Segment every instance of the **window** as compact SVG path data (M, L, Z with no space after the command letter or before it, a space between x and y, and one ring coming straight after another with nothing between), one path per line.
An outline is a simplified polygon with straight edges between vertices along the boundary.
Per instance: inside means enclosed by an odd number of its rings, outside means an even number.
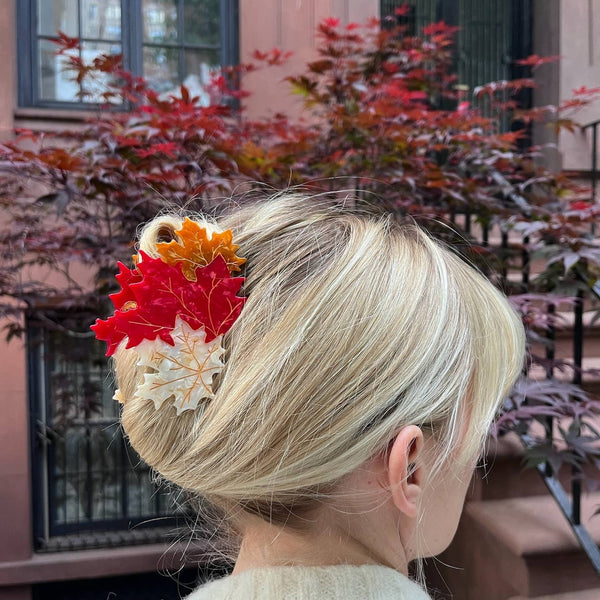
M517 78L525 75L524 68L516 66L514 61L532 54L532 0L380 0L381 18L393 18L400 24L406 26L409 35L420 35L424 26L440 21L459 27L456 37L454 67L457 78L456 89L460 94L459 99L466 100L481 110L483 114L490 117L494 115L487 98L476 99L472 95L473 90L480 85L494 81ZM515 98L522 107L531 106L532 98L530 91L524 90ZM506 131L515 126L506 113L498 121L499 129ZM442 98L437 107L449 109L456 107L455 102ZM396 16L395 10L401 6L406 6L402 15ZM527 144L525 137L520 143Z
M119 404L112 399L113 387L102 343L86 335L86 322L70 315L68 325L83 332L75 335L51 329L41 323L31 322L28 327L29 357L29 392L31 405L34 536L37 550L57 550L156 541L173 527L174 504L170 492L153 482L149 469L125 441L119 423ZM52 321L66 323L64 315L52 315Z
M514 73L514 60L531 54L531 0L381 0L380 7L382 17L389 17L394 15L397 8L406 4L408 9L405 15L398 19L400 23L408 27L409 33L419 35L423 26L442 20L449 24L459 26L456 49L456 66L459 83L471 91L477 86L489 82L519 76Z
M237 0L18 0L19 106L84 108L97 102L97 93L102 87L103 81L98 81L84 90L72 77L72 73L65 69L65 58L56 56L56 41L59 31L81 40L80 56L86 63L100 54L123 54L126 67L134 73L144 76L159 93L174 92L180 83L185 83L195 95L203 96L203 89L212 71L224 64L236 64L238 51Z

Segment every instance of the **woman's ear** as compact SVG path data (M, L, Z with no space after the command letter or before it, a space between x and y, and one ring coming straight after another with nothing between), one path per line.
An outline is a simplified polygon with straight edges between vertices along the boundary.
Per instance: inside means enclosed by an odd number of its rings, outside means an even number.
M422 493L423 477L422 457L423 441L423 434L420 428L413 424L402 429L391 443L386 454L387 463L386 467L389 489L395 506L409 518L416 518L418 511L418 500Z

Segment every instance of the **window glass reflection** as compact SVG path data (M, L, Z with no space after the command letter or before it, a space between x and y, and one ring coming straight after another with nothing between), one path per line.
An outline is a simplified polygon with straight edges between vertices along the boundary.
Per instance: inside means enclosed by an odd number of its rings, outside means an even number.
M177 5L176 0L143 0L142 9L143 37L145 43L177 42Z
M67 35L73 37L78 37L78 0L37 0L37 27L39 35L56 36L59 31L63 32Z
M184 33L184 44L219 46L220 42L220 0L185 0L184 5L184 17L183 21Z
M121 0L81 0L81 37L103 40L121 40Z

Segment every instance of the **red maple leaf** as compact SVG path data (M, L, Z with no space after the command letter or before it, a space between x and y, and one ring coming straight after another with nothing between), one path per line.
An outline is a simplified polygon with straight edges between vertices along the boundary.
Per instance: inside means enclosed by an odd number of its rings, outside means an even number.
M570 209L579 211L582 210L586 210L592 207L592 205L591 201L585 201L579 200L581 201L574 201L570 203Z
M180 266L169 265L158 258L152 258L140 251L141 262L136 266L142 278L134 282L135 275L122 268L118 276L123 286L122 291L114 295L113 302L122 306L129 301L135 302L135 307L128 310L118 308L114 315L105 320L98 319L92 327L98 338L108 343L107 356L112 355L122 340L128 338L126 348L135 347L145 339L154 340L158 337L173 346L171 334L178 314L193 330L205 326L207 343L227 332L239 315L246 299L236 296L245 278L231 276L225 260L219 255L207 266L196 270L196 282L189 281L183 274Z
M440 22L430 24L422 28L423 34L427 36L444 35L449 35L457 32L459 28L455 26L451 26L442 21L438 21Z
M115 277L121 286L121 290L119 292L108 295L116 309L123 309L123 307L129 303L135 303L136 301L134 294L130 287L131 284L141 281L142 277L141 273L136 269L130 269L120 262L118 262L119 272Z
M65 54L69 51L75 49L79 49L80 43L79 39L74 37L67 36L64 32L60 31L58 33L58 39L51 39L50 41L60 46L60 48L57 54Z
M322 22L325 27L331 28L335 28L338 27L340 23L340 18L329 17L324 19L323 20Z
M542 57L536 54L534 54L522 59L516 60L514 64L521 66L530 66L532 69L534 71L541 66L545 64L556 62L561 58L559 55L547 56Z
M582 86L579 88L575 89L574 88L572 93L577 96L578 95L594 95L599 93L600 91L600 87L592 88L587 88L586 86Z
M174 142L166 142L162 143L156 143L145 149L140 149L136 151L137 155L141 158L145 158L156 155L161 153L170 158L176 158L177 144Z

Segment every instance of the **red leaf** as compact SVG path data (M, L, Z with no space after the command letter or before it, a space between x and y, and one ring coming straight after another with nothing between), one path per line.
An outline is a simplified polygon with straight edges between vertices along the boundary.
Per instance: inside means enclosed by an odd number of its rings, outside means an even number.
M166 142L162 143L157 143L152 145L146 149L140 149L135 152L140 158L144 158L155 155L161 153L170 158L176 158L176 152L178 147L175 142Z
M335 28L339 26L340 20L339 18L330 17L323 19L323 25L330 28Z
M52 39L50 41L60 46L60 48L57 54L62 54L69 50L75 49L79 49L79 39L73 37L67 36L64 32L60 31L58 33L59 39L56 40Z
M140 251L141 261L137 267L142 280L132 282L136 275L120 267L119 279L124 286L112 301L116 304L130 301L132 295L136 306L128 310L117 309L114 315L105 320L98 319L92 328L97 338L108 343L107 356L112 355L122 340L128 338L126 348L135 347L145 339L153 340L158 337L173 346L171 335L178 315L194 329L205 326L207 343L227 332L239 315L246 299L236 296L245 278L231 277L225 260L219 255L208 265L196 271L197 281L189 281L183 274L180 267L168 265L160 259L152 258Z
M116 310L120 310L129 302L135 303L136 301L134 294L130 287L131 284L140 282L143 279L141 273L136 269L130 269L120 262L118 262L119 272L116 276L116 278L122 288L119 292L109 295L109 296Z
M515 60L515 64L521 66L530 66L534 71L541 66L548 63L556 62L560 59L559 55L541 57L535 54L523 59Z
M594 95L600 93L600 87L592 88L588 88L584 86L579 87L581 88L573 89L573 94L577 96L580 95Z
M394 12L395 16L403 16L407 15L410 11L410 6L408 3L404 3L402 6L395 8Z
M438 21L440 22L430 24L426 26L424 26L422 30L424 35L432 36L437 35L448 35L456 32L460 28L453 26L451 26L442 21Z
M82 167L85 163L82 159L69 153L69 152L61 148L51 148L46 151L39 151L38 160L50 168L54 168L63 171L73 171Z
M591 201L575 201L570 203L570 209L573 210L585 210L589 209L592 205Z

